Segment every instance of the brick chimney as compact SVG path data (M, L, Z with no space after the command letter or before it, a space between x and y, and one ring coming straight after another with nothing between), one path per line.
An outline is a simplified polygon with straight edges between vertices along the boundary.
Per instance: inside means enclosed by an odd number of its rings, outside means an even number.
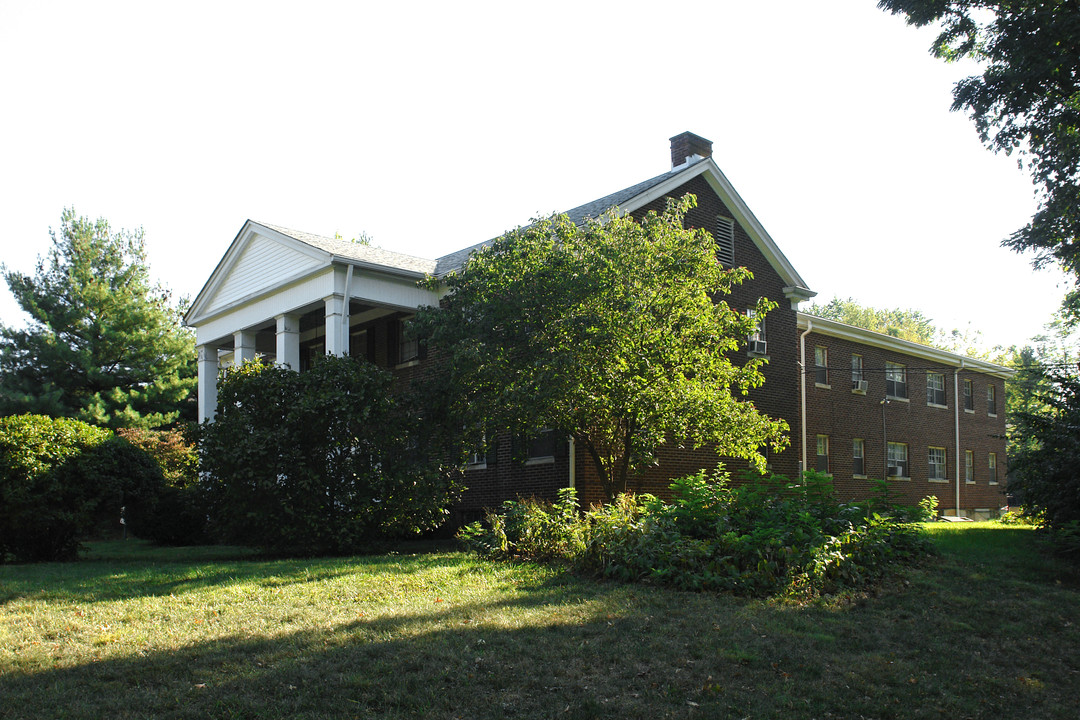
M694 157L707 158L712 156L712 142L690 132L684 132L671 138L670 137L672 165L673 169L686 163L688 159Z

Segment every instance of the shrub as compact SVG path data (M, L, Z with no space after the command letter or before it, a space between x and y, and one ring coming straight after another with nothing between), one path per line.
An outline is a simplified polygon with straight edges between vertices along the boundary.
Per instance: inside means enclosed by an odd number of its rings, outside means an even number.
M80 541L95 532L117 532L123 507L128 522L142 528L150 521L163 478L155 463L146 454L107 430L74 420L31 415L0 418L0 557L23 561L66 560L76 557Z
M187 545L207 542L206 521L207 511L205 494L198 483L198 450L196 445L179 430L151 430L130 428L117 430L117 434L152 457L162 472L165 483L157 495L150 521L128 526L137 536L160 544L173 545Z
M710 478L702 472L673 482L671 502L664 502L652 496L623 495L609 505L580 514L566 510L575 504L571 489L554 506L532 501L505 503L501 512L489 515L487 525L473 524L459 534L469 550L501 558L558 559L583 572L626 581L653 582L690 590L720 590L759 596L788 592L807 593L829 592L841 587L859 587L880 577L891 564L918 556L930 547L915 526L835 500L828 477L809 473L805 483L796 485L778 477L739 487L729 487L722 472Z
M432 431L417 407L393 392L391 374L363 360L349 357L328 357L319 361L305 374L252 362L230 371L219 384L217 418L201 428L203 484L208 496L211 530L221 540L260 547L274 553L296 555L349 553L363 549L372 539L428 531L444 522L457 489L456 473L441 461L440 433Z

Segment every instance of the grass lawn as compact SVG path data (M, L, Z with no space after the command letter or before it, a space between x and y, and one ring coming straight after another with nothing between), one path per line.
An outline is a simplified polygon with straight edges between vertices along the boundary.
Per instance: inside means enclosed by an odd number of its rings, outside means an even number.
M0 718L429 718L996 718L1077 718L1080 714L1080 583L1075 572L1053 559L1031 529L986 523L941 524L929 528L941 553L868 593L803 603L752 600L581 580L542 567L495 565L450 551L410 552L344 559L265 560L231 548L157 549L133 541L95 544L88 559L76 563L0 566Z

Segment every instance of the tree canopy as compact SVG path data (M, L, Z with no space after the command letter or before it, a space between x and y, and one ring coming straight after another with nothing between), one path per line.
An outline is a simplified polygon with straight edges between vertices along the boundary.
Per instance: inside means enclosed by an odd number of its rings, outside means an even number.
M955 87L952 109L966 112L972 118L983 142L996 152L1019 153L1021 166L1029 171L1038 189L1039 208L1030 222L1003 242L1017 251L1033 251L1036 268L1055 261L1080 280L1080 0L881 0L878 7L905 17L908 23L918 26L940 23L941 31L930 48L934 55L949 61L969 57L983 64L983 74L962 79Z
M169 291L150 282L142 230L113 232L105 219L92 221L67 208L62 214L60 232L50 230L53 245L46 258L39 258L33 277L3 266L3 275L18 304L31 318L25 329L0 325L0 414L31 412L58 417L72 417L97 425L111 427L157 427L176 420L195 383L194 337L182 327L179 307L173 305Z
M755 318L731 309L722 297L751 275L744 269L725 270L717 260L714 239L707 231L684 229L684 215L696 200L690 194L660 213L651 212L639 221L616 210L578 226L561 214L510 232L473 254L461 270L429 283L447 290L441 308L421 308L413 325L440 356L438 386L457 393L451 404L464 425L476 434L502 429L530 436L548 428L570 435L592 461L609 498L626 489L628 478L655 461L658 448L667 441L697 446L714 445L719 455L743 458L764 467L759 448L786 446L786 424L760 413L744 395L763 381L758 358L736 366L726 356L741 347L755 327ZM775 305L763 297L754 309L761 318Z

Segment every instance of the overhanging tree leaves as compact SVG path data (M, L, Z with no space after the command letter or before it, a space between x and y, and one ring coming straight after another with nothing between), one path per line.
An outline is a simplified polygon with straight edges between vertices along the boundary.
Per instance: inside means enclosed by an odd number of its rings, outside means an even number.
M92 221L67 208L63 213L59 232L50 231L53 246L46 258L40 258L33 277L3 266L3 275L18 304L31 316L30 326L20 329L0 325L0 414L31 412L78 419L106 427L157 427L176 420L195 383L194 337L182 327L179 309L172 305L169 291L150 282L142 230L113 232L105 219Z
M639 222L616 211L578 227L565 216L554 216L509 233L474 254L462 269L429 285L447 289L442 308L421 308L414 325L439 354L437 384L456 391L456 416L477 434L488 428L532 435L547 427L571 435L592 461L609 498L626 489L628 477L653 462L665 441L695 445L714 445L720 455L743 458L763 468L759 448L786 446L786 424L763 415L743 396L763 381L758 358L736 366L724 355L740 347L754 328L755 320L731 309L721 297L751 274L744 269L725 270L716 259L714 239L704 230L685 230L683 218L695 199L688 195L661 214L650 213ZM775 305L763 298L754 308L761 317Z
M1080 2L1076 0L881 0L878 7L906 17L908 22L919 27L939 22L943 28L930 49L936 56L948 60L971 58L985 65L982 75L964 79L955 86L953 108L970 114L984 143L995 151L1020 152L1038 188L1039 208L1030 223L1003 242L1017 251L1034 250L1036 268L1055 261L1080 280Z

